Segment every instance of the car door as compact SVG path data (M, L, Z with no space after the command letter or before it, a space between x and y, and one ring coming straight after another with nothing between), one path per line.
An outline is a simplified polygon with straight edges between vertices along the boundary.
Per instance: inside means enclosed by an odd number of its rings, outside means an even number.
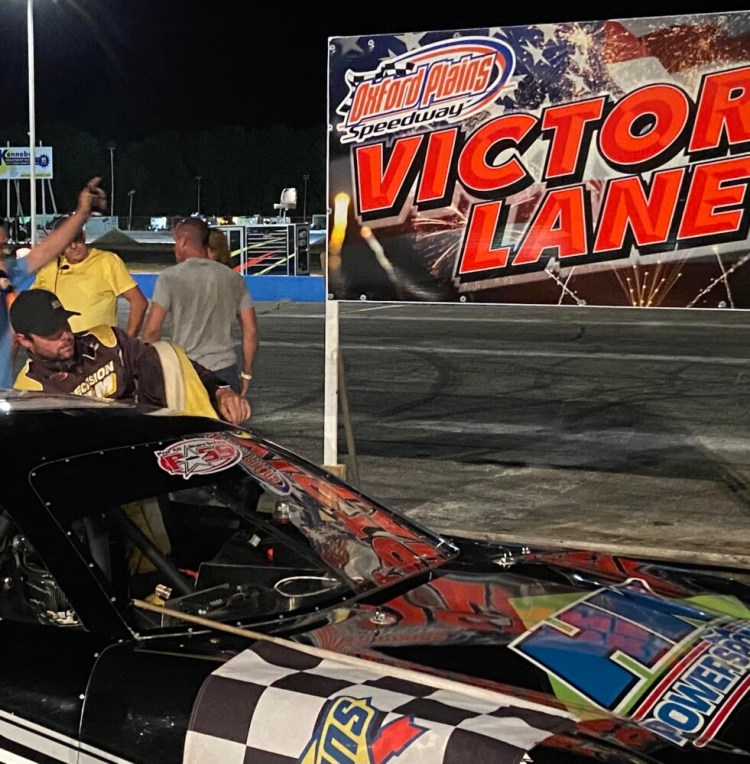
M248 645L248 640L214 633L192 635L186 631L182 634L116 644L105 650L97 661L89 685L81 723L82 750L105 751L139 764L178 764L182 761L185 739L193 707L205 679L231 656Z
M70 538L58 525L43 515L33 522L34 503L27 498L20 507L10 505L14 514L0 507L0 716L0 761L79 761L79 734L82 711L86 703L90 675L97 660L107 646L125 633L121 626L119 636L113 628L97 628L101 623L117 623L109 600L93 574L94 560L76 554ZM13 518L24 520L45 553L44 559L23 528ZM64 591L57 577L61 573L68 576L68 588ZM74 602L86 605L78 610Z
M0 597L0 652L2 659L0 678L0 750L23 761L77 761L79 726L91 671L107 640L82 628L68 610L62 618L71 619L68 624L35 621L32 613L23 613L17 602L13 602L10 589L20 584L5 576ZM30 590L28 596L42 598L42 592ZM0 753L0 760L9 760Z

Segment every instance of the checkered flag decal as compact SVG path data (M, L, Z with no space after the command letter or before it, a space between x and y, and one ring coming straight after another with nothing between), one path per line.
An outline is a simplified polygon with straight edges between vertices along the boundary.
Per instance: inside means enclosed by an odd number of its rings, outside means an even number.
M351 665L333 658L321 658L277 643L260 643L253 649L244 651L207 677L194 706L184 752L184 764L215 762L226 764L312 764L319 761L350 763L354 761L390 762L394 764L467 764L491 761L495 764L511 764L524 761L524 752L554 733L572 729L569 718L550 712L501 704L387 675L387 667Z
M353 103L353 97L357 87L362 83L366 81L377 81L386 77L391 76L397 77L407 75L413 72L416 67L414 63L410 61L388 61L380 66L374 78L372 72L358 73L351 70L347 70L345 78L349 89L349 94L342 102L336 111L343 116L349 112Z

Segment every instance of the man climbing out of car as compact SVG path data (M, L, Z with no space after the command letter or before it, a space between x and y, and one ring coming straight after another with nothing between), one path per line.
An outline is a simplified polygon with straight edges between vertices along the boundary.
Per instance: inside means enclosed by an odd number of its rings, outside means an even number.
M150 345L131 337L119 327L100 326L78 333L72 333L68 320L75 312L66 310L54 293L41 289L21 292L11 306L10 319L20 344L27 351L28 361L15 380L15 389L74 394L102 398L132 400L189 414L220 418L237 425L250 417L250 406L246 399L236 393L222 380L200 365L190 360L180 346L159 342Z

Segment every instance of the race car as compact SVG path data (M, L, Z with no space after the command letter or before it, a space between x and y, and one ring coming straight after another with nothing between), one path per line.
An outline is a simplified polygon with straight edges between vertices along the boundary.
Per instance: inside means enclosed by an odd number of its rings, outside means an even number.
M434 533L273 442L227 423L90 398L1 391L0 458L3 468L0 526L0 761L223 763L362 762L377 764L512 762L731 762L750 755L750 586L746 571L619 557L591 551L481 542Z

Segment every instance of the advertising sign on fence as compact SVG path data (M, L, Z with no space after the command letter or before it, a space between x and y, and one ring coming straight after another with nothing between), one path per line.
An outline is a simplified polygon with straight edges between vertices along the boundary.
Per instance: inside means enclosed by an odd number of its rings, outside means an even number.
M0 180L28 180L30 176L30 147L0 147ZM52 148L40 146L35 149L35 176L37 180L53 179L53 157Z
M750 268L748 184L750 177L750 12L738 12L336 38L329 39L329 201L328 292L334 300L469 302L703 308L750 308Z

